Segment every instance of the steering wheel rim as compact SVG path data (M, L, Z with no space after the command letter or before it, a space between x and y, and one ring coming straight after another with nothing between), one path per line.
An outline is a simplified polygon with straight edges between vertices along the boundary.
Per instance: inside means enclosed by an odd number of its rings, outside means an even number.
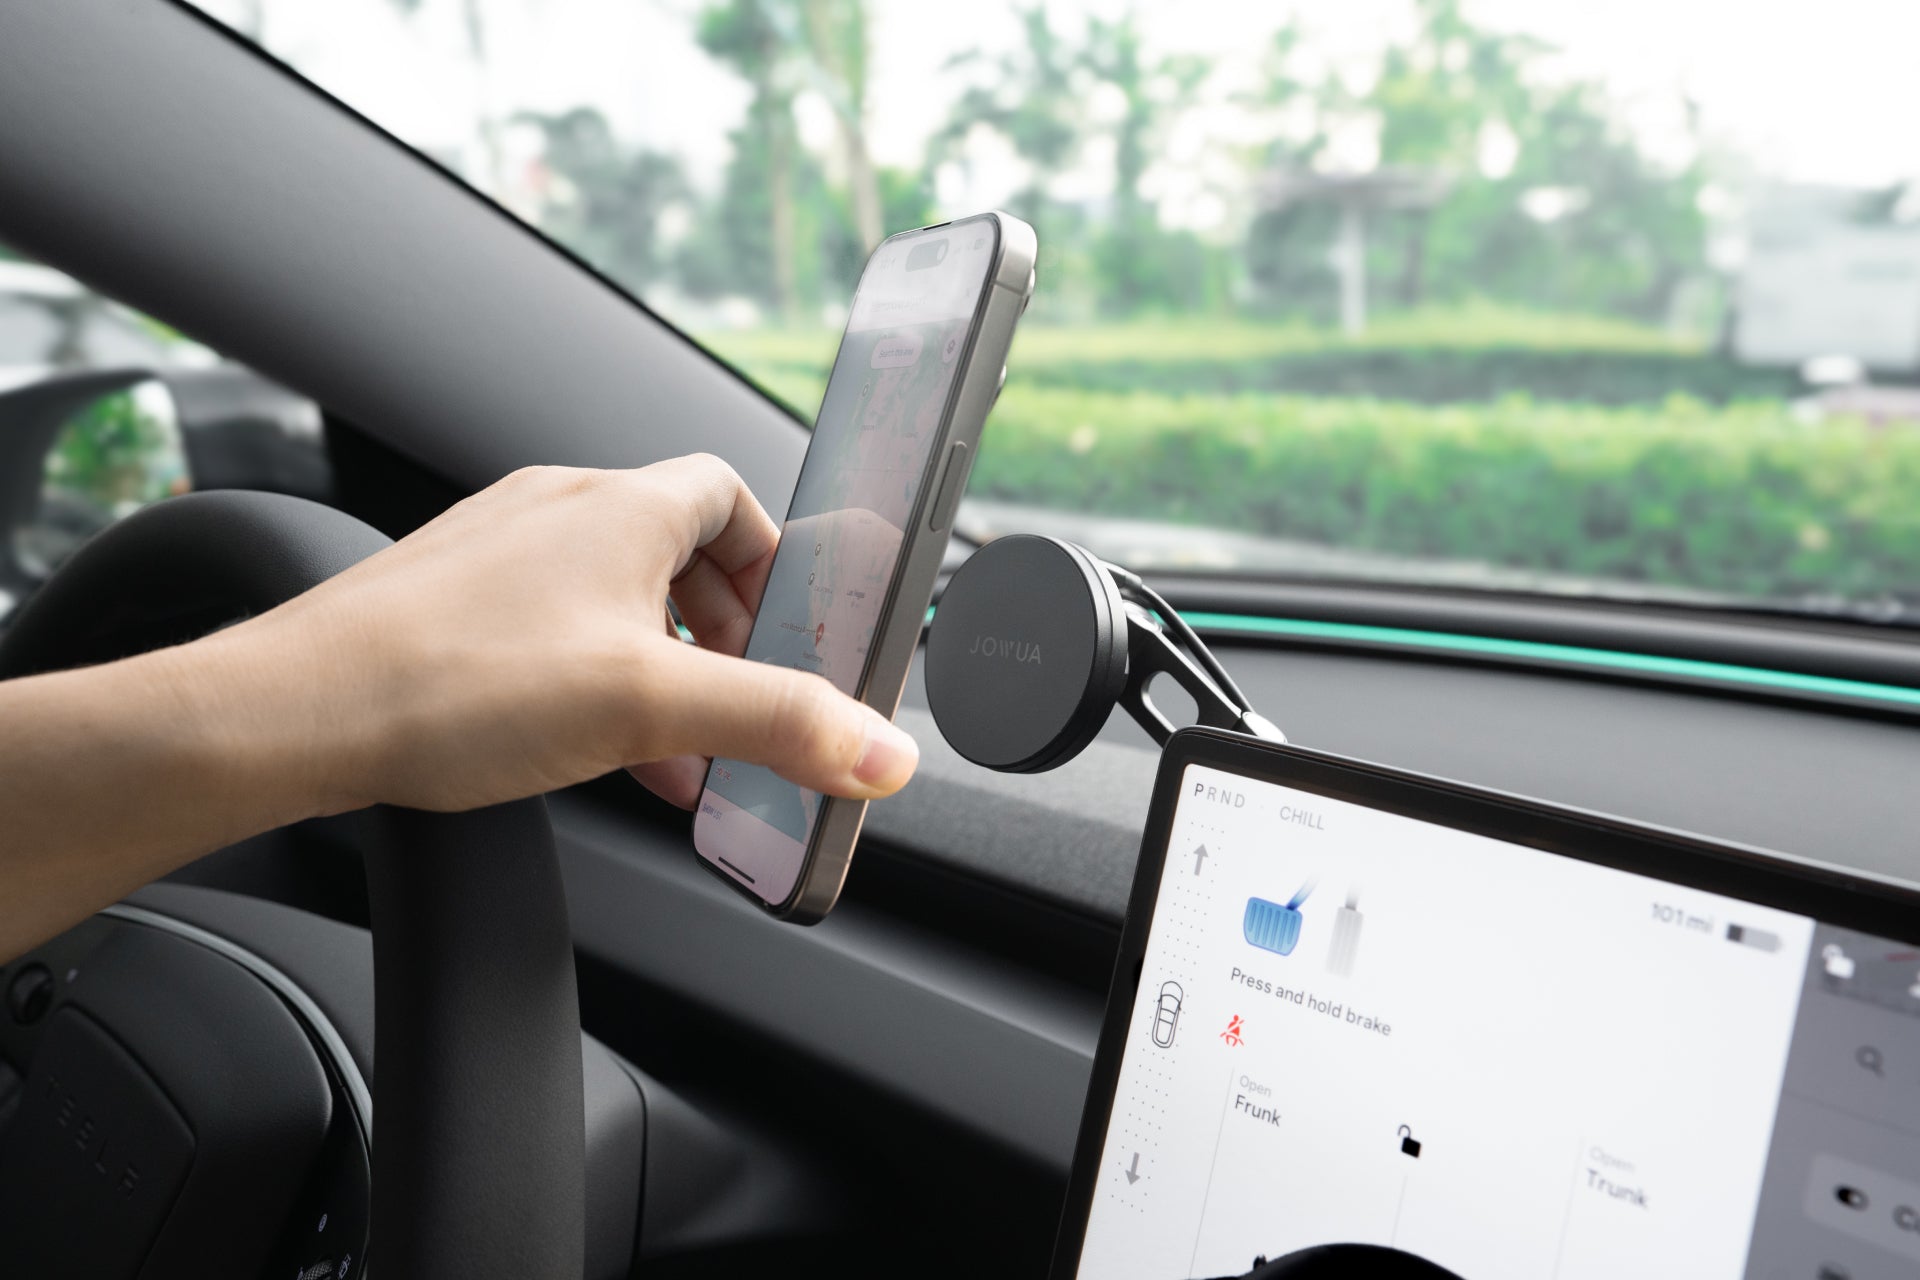
M360 816L375 952L375 1111L383 1118L372 1150L371 1239L366 1262L384 1275L431 1280L499 1276L578 1280L585 1262L584 1111L578 1002L569 919L545 801L531 798L457 815L378 807ZM107 661L197 637L220 626L270 609L391 543L362 521L304 498L221 490L174 498L136 513L88 541L29 600L0 639L0 679Z

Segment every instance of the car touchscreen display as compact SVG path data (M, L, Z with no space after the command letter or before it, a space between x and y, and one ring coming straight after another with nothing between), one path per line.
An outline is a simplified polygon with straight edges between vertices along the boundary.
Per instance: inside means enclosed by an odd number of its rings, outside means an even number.
M847 693L857 695L930 459L940 435L957 368L997 249L992 228L978 221L896 238L870 260L854 297L846 333L833 368L744 657L815 673ZM696 843L710 831L717 851L701 850L772 903L788 896L800 871L821 799L761 766L717 758L710 769L701 815L716 825L696 829Z
M1340 1242L1392 1245L1467 1277L1864 1277L1920 1274L1920 951L1797 915L1192 764L1183 777L1092 1194L1078 1274L1093 1280L1233 1276L1304 1247Z

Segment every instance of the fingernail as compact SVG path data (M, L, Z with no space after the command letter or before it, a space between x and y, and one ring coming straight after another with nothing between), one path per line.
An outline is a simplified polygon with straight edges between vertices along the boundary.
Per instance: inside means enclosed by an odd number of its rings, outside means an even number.
M911 736L884 718L874 714L869 720L862 753L854 769L855 778L864 785L888 791L896 790L908 780L918 762L919 754L917 744Z

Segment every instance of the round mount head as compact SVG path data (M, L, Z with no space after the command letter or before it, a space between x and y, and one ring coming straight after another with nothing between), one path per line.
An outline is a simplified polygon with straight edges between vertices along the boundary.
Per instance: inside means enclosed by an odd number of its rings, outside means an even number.
M925 677L931 711L945 739L965 759L1002 772L1030 773L1052 769L1077 755L1099 731L1125 688L1127 665L1126 621L1119 591L1102 564L1086 549L1054 538L1012 534L987 543L955 572L940 600L927 642Z

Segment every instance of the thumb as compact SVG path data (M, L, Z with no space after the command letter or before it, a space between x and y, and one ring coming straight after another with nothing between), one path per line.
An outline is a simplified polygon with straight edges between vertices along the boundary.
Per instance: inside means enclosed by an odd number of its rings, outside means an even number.
M719 756L768 767L785 779L815 791L857 799L879 798L899 790L910 778L919 758L917 743L884 716L838 690L818 675L732 657L687 644L663 644L651 661L646 734L650 759L685 754Z

